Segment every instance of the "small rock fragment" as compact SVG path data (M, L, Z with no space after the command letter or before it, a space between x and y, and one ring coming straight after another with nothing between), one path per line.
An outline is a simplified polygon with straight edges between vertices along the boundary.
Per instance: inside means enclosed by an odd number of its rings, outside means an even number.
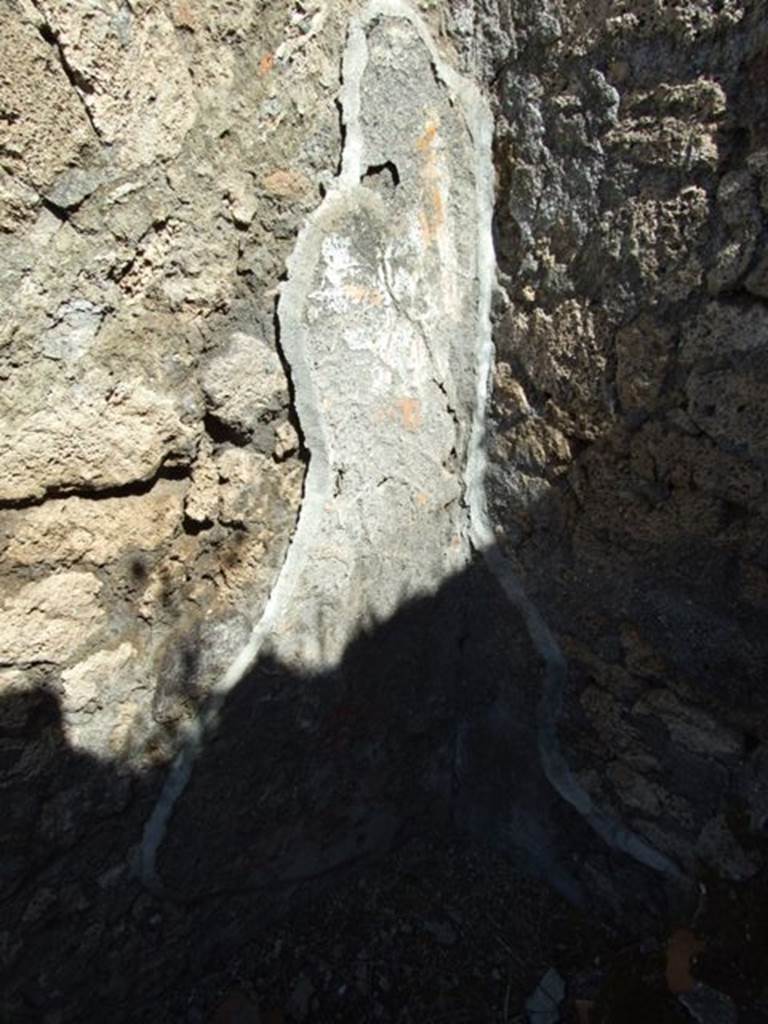
M529 1024L557 1024L560 1020L560 1007L565 997L565 982L558 972L554 968L550 968L544 975L536 989L526 1002L526 1012Z
M192 484L185 500L185 514L193 522L200 524L214 521L217 515L219 499L218 472L212 455L213 447L211 440L206 437L201 443L197 459L192 470Z
M299 446L299 438L297 433L292 424L288 421L284 421L275 429L275 443L274 454L277 460L281 461L286 458L297 450Z

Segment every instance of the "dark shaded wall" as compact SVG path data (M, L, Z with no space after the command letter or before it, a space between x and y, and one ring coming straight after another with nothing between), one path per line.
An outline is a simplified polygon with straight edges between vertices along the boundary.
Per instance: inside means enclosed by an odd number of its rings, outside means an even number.
M765 3L463 3L452 4L468 62L479 68L496 95L497 243L501 288L496 310L497 361L491 432L491 498L500 543L518 566L526 587L555 632L570 664L564 739L569 758L592 794L690 869L744 879L757 871L768 814L766 673L768 592L766 469L768 454L768 12Z

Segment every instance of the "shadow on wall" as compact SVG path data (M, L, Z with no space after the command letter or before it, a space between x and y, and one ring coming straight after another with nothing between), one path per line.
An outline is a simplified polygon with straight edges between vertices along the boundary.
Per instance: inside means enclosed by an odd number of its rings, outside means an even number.
M507 851L515 864L547 880L571 900L637 921L666 913L661 879L605 846L548 784L540 768L535 723L543 670L522 622L482 563L477 563L429 596L407 603L393 618L359 634L333 671L302 677L264 655L230 695L177 805L156 862L163 892L145 892L132 869L143 827L160 792L165 770L132 776L119 762L102 763L69 747L54 688L6 696L0 704L3 767L0 950L2 957L2 1021L104 1020L103 1005L110 1006L110 1020L137 1019L137 1004L156 1007L177 981L193 978L212 950L234 949L308 891L367 858L383 855L414 835L459 832Z
M589 787L598 802L620 806L636 828L690 870L698 856L711 870L739 880L757 872L761 858L749 849L768 836L768 693L766 689L768 581L765 525L768 508L756 458L737 446L717 445L700 431L679 429L678 420L685 411L685 393L672 372L661 390L660 410L621 420L548 474L546 499L528 502L515 491L515 474L524 479L528 468L512 469L499 457L491 468L490 492L495 519L509 528L511 556L516 559L530 599L540 608L569 662L560 738L572 768L592 776ZM753 351L718 354L717 360L755 388L768 387L768 336ZM507 452L519 436L523 450L528 422L505 420L503 402L497 392L497 437L509 435ZM725 397L717 408L722 418L735 413L734 402ZM741 493L739 480L755 481L754 493ZM696 371L712 369L715 357L696 363ZM766 445L764 436L755 431L755 448Z

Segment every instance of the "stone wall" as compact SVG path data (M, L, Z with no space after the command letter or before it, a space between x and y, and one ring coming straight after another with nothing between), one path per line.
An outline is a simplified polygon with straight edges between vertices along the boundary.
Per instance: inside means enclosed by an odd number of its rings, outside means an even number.
M417 532L407 536L380 498L368 538L374 558L348 562L370 584L381 569L387 617L398 575L370 537L383 537L402 557L409 601L312 675L264 661L250 690L239 688L196 769L178 826L160 860L174 896L148 891L138 869L140 836L169 778L167 767L274 592L300 514L308 450L282 345L276 299L298 234L341 170L340 65L352 1L103 0L86 8L63 0L0 0L0 728L4 820L0 864L1 1007L10 1020L81 1020L87 989L108 995L113 1019L142 1019L209 946L232 941L279 909L271 890L386 847L431 816L522 854L575 900L595 885L635 888L644 898L650 882L594 870L601 842L543 775L535 722L545 684L523 618L467 556L472 318L450 331L431 306L428 341L444 332L452 357L423 385L444 428L418 481L391 481L392 500L421 502L444 581L413 567L431 554ZM452 0L419 4L447 61L481 83L495 113L495 363L487 445L489 503L499 549L550 626L569 667L559 734L565 760L594 802L692 875L755 876L768 820L768 12L764 0L600 3ZM407 202L426 202L424 246L439 237L447 212L460 229L455 289L474 292L466 179L461 205L435 188L441 164L433 130L421 144L422 177ZM387 105L367 123L374 159L368 205L396 233L400 173L377 133ZM412 445L430 423L404 391L395 414L380 420L396 455L400 422ZM380 304L419 323L419 296L395 289ZM347 489L378 463L355 450L341 415L336 423L355 470ZM360 511L336 472L331 510ZM351 215L348 234L367 245L370 225ZM308 565L308 598L322 591L320 563ZM425 264L426 285L439 281L446 253ZM344 318L326 327L328 351Z
M71 742L95 755L146 765L167 756L176 724L200 699L258 617L285 554L299 508L304 467L274 326L276 289L295 231L338 161L339 139L335 102L341 9L325 25L325 49L306 44L318 24L276 4L102 4L85 11L73 4L40 2L3 4L0 144L3 235L0 430L0 554L2 565L0 648L4 688L45 685L59 693Z
M281 3L161 2L82 4L4 0L0 5L0 632L0 714L3 822L0 876L3 1020L41 1020L47 1012L63 1012L95 951L113 934L112 971L122 955L111 928L135 907L135 937L147 926L128 863L179 737L257 622L286 554L301 503L305 460L275 327L276 290L296 233L338 165L341 143L336 102L345 5L324 12ZM73 942L71 963L60 953Z
M756 871L768 813L763 779L768 748L765 684L768 571L766 475L768 448L768 300L766 242L768 235L768 12L764 3L518 3L453 4L466 55L496 94L497 239L500 284L495 325L497 359L492 410L490 490L497 535L568 658L569 678L561 734L566 755L592 796L691 871L745 878Z

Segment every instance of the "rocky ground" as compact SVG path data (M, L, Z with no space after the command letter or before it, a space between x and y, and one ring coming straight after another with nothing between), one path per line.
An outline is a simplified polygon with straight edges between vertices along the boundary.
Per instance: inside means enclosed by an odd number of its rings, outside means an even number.
M570 1024L659 1024L699 1020L704 1024L730 1020L760 1024L768 1019L768 919L765 879L748 887L714 885L698 906L695 943L678 920L639 936L630 920L607 926L588 912L576 910L545 884L517 870L504 855L435 837L410 844L384 863L366 868L306 901L297 893L297 907L265 934L243 944L235 956L211 959L199 984L179 998L169 998L163 1021L215 1024L299 1022L433 1022L437 1024L538 1024L551 1018L534 1016L524 1007L550 968L564 981L564 995L552 1020ZM679 960L679 945L692 973L682 988L708 986L701 1017L687 1009L669 987Z
M265 1020L362 1022L367 1021L440 1022L523 1021L523 1004L547 969L554 965L564 973L577 971L610 948L610 934L571 908L546 885L516 871L504 856L434 839L411 844L383 864L367 868L294 910L262 939L245 945L238 956L209 974L197 990L189 993L189 1021L207 1021L213 1007L227 1021L220 1006L234 990L260 1006Z

